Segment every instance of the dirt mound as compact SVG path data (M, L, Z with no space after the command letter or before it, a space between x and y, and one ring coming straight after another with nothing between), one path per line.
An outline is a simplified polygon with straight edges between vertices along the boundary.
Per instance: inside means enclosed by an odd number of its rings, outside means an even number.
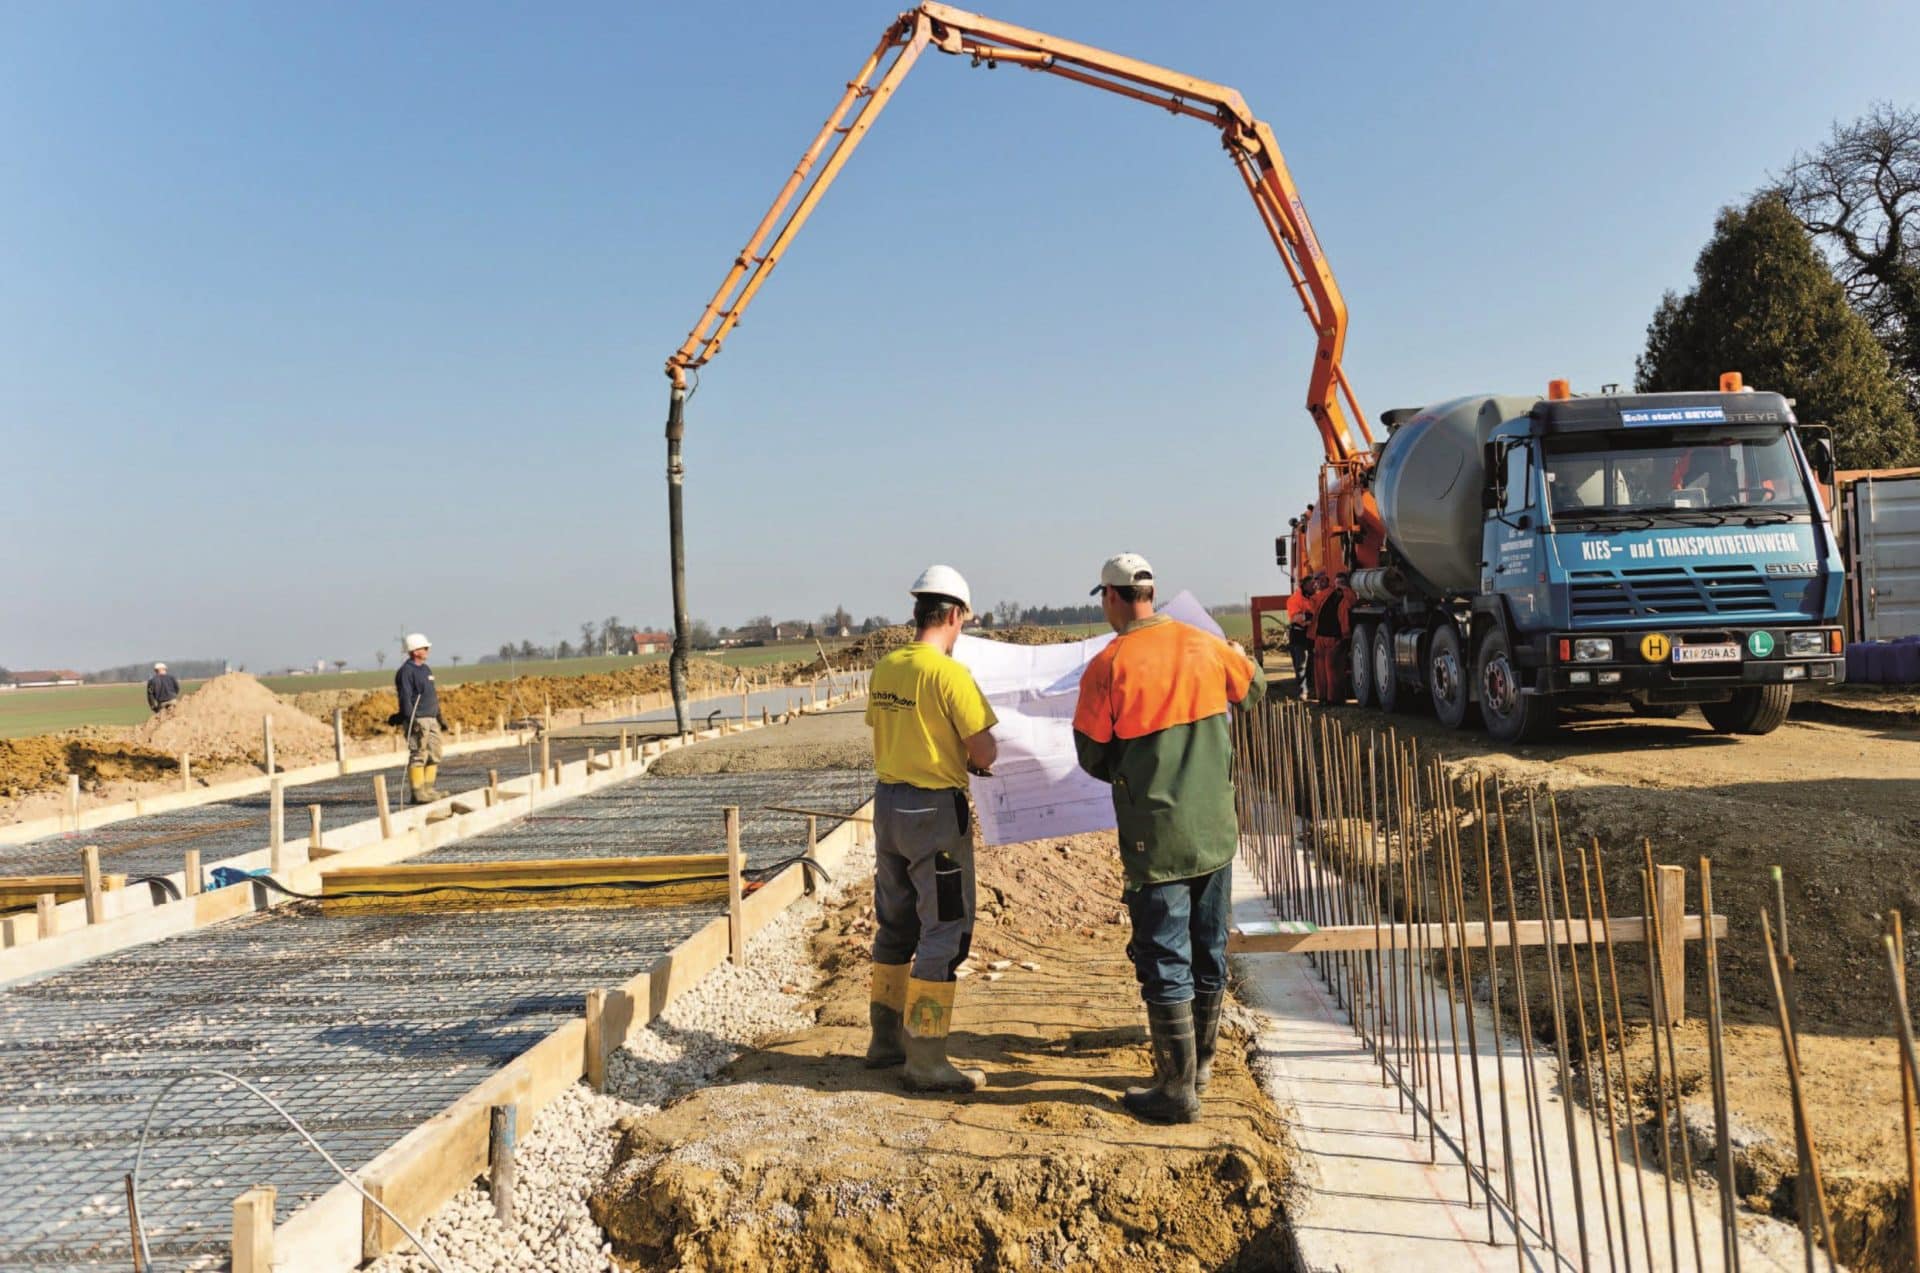
M632 696L663 691L670 687L668 665L662 661L640 664L611 673L579 676L527 677L472 682L440 689L439 700L446 725L473 731L492 730L499 718L538 720L546 703L556 712L611 704ZM397 695L389 689L369 692L345 711L345 729L355 737L371 737L392 731L388 719L397 712ZM688 662L688 688L694 693L733 688L738 682L739 670L713 660L693 659Z
M332 755L333 730L276 695L247 673L233 672L214 678L180 700L171 710L155 716L132 731L132 741L173 755L185 750L195 758L264 760L263 717L272 716L276 760L283 767Z
M718 1082L653 1117L624 1124L615 1167L589 1204L620 1254L645 1266L702 1269L1279 1269L1285 1267L1282 1196L1288 1172L1281 1122L1245 1067L1243 1049L1224 1039L1202 1123L1174 1128L1140 1124L1120 1110L1118 1092L1149 1070L1141 1012L1120 926L1118 857L1106 835L979 850L981 914L970 975L961 982L951 1051L963 1063L987 1070L987 1088L971 1098L906 1095L893 1072L864 1070L870 895L856 895L816 936L816 957L825 971L817 1027L742 1058Z
M332 712L337 709L347 711L373 691L364 689L331 689L279 694L280 698L302 712L314 718L330 724Z
M892 625L862 635L829 653L830 669L817 657L794 672L796 678L826 674L829 670L836 671L870 667L883 655L912 641L915 629L907 625ZM1085 639L1084 635L1069 630L1030 625L996 628L970 628L968 634L986 639L1021 645L1037 645L1067 643Z
M0 796L11 800L37 791L57 789L65 785L67 773L79 774L85 789L119 780L147 780L178 775L178 757L146 747L103 738L62 735L47 735L14 739L0 739Z

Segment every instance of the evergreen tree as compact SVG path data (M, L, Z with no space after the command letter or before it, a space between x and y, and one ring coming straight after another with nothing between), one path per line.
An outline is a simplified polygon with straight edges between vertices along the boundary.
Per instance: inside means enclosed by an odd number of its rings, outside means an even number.
M1795 400L1799 420L1831 427L1840 468L1867 468L1914 462L1920 455L1916 425L1886 353L1813 246L1803 226L1777 194L1768 193L1743 206L1724 209L1695 265L1696 286L1684 296L1667 293L1649 325L1646 350L1637 360L1637 387L1642 391L1712 389L1723 371L1737 370L1755 388L1775 390Z

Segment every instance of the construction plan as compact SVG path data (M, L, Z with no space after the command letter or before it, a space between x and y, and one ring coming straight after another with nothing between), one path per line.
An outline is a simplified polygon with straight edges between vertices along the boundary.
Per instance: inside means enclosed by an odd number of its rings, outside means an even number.
M1114 638L1111 633L1069 644L1023 646L962 635L956 642L952 655L969 669L999 718L993 733L999 750L992 777L972 777L971 790L985 845L999 845L1115 828L1109 787L1079 769L1071 726L1081 677L1090 660ZM1172 617L1220 636L1223 632L1193 595L1183 591L1162 609Z

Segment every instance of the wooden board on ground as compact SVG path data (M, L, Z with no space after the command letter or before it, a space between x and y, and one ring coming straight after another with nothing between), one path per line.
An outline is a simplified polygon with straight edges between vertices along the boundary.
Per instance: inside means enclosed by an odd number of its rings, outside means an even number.
M534 859L498 862L399 864L331 869L322 873L323 909L329 914L373 910L477 910L481 909L675 905L724 899L727 895L727 857L723 854L588 859Z
M0 877L0 913L34 909L40 894L51 893L61 903L75 900L84 896L85 880L81 873ZM124 888L128 877L123 873L101 875L102 889L112 890Z

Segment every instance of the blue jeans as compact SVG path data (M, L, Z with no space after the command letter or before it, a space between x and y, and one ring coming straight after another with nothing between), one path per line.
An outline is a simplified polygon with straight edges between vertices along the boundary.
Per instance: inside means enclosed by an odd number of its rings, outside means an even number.
M1226 951L1232 892L1232 867L1230 863L1208 875L1138 887L1123 894L1131 918L1132 936L1127 948L1146 1003L1162 1005L1192 1001L1197 991L1214 992L1225 990L1227 980Z

